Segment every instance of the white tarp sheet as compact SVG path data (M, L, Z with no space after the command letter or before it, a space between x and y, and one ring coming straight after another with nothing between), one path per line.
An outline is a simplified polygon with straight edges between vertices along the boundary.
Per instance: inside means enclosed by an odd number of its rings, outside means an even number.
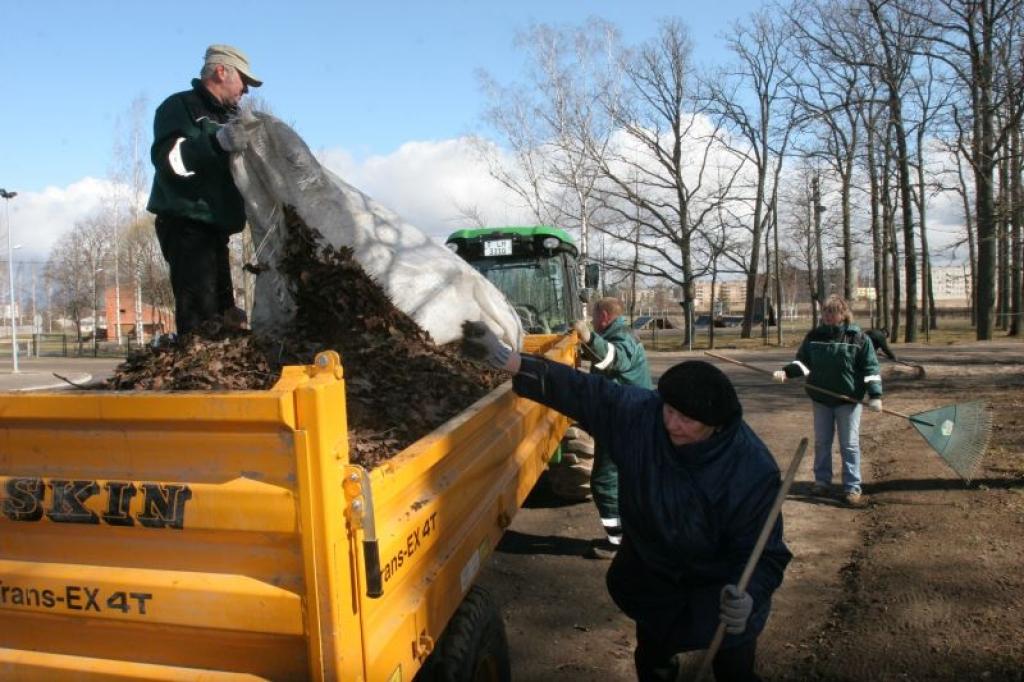
M282 206L290 204L309 227L317 229L333 247L348 246L366 273L382 287L395 306L412 317L440 345L461 337L461 324L464 320L485 321L504 342L520 350L524 331L519 317L500 291L461 258L320 165L301 138L289 126L269 114L247 114L242 122L250 131L250 145L231 161L236 184L243 195L256 256L255 261L270 266L257 276L251 325L255 332L277 335L285 331L294 319L295 304L286 279L277 270L277 256L287 238Z

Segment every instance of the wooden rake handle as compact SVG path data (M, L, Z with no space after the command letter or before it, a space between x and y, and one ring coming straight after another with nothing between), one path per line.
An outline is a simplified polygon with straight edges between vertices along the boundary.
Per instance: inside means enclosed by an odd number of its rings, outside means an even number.
M704 354L710 357L738 365L754 371L769 375L773 375L772 371L763 369L726 356L713 353L709 351L704 351ZM805 387L809 389L850 403L863 405L865 404L848 396L809 384L805 382ZM881 412L913 421L914 420L912 416L896 411L888 409L883 407Z
M739 580L737 587L741 593L745 592L780 512L782 505L795 478L797 471L807 449L809 438L803 437L800 442L786 472L785 476L753 549ZM696 678L698 682L704 679L711 670L713 660L725 637L725 624L720 622L703 660L701 667Z

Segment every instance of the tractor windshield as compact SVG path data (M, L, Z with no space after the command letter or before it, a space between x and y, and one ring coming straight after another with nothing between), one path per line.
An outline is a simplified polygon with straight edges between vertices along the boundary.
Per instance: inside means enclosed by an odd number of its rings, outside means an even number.
M566 280L573 273L566 273L563 258L553 257L548 259L510 258L483 258L473 262L474 267L503 292L519 314L526 333L564 333L574 320L568 319L565 284Z

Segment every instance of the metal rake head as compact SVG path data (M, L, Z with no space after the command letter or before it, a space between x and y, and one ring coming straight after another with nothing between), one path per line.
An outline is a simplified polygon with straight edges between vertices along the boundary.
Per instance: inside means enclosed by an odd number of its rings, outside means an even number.
M929 444L950 467L968 483L975 476L991 438L992 416L985 401L978 400L950 405L910 416L910 421Z

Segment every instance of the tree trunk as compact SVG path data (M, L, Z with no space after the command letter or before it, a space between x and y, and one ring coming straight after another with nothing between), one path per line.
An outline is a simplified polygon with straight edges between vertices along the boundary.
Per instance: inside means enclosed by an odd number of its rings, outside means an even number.
M1021 135L1019 121L1014 121L1010 136L1010 178L1008 195L1010 199L1010 232L1013 251L1012 265L1013 271L1011 283L1011 297L1010 336L1020 336L1021 326L1022 301L1021 220L1024 215L1024 209L1021 205Z
M968 279L965 283L968 295L968 306L970 310L970 324L974 327L977 323L977 281L976 277L977 253L973 215L971 205L968 185L963 173L962 162L962 154L958 151L955 156L957 164L957 175L963 204L965 229L968 246Z
M1004 157L998 164L999 185L996 201L998 246L997 303L997 325L1000 330L1007 331L1009 326L1010 280L1009 207L1009 161Z
M918 280L915 252L912 205L913 200L910 183L909 162L906 137L902 120L901 103L897 92L893 90L890 96L890 109L892 113L896 139L898 168L904 249L904 268L906 275L906 316L905 341L909 343L917 341L917 296L916 296Z
M753 309L758 273L758 266L760 242L763 229L764 197L766 184L768 152L766 138L762 137L761 161L758 165L758 174L752 230L750 264L746 282L745 295L744 315L741 332L741 338L750 338L752 329Z
M875 292L873 313L871 323L873 327L887 327L884 321L885 317L885 309L882 304L883 298L883 293L886 289L885 279L886 275L884 241L879 208L880 203L878 170L875 158L875 141L874 120L867 122L867 143L866 147L870 192L871 228L872 247L873 283Z
M853 244L851 234L851 217L850 200L855 154L851 152L847 156L841 179L841 198L843 257L843 295L852 307L855 296L854 263ZM854 127L851 135L850 150L856 149L857 141L857 131Z
M812 195L814 223L814 244L816 263L816 295L817 307L819 311L826 298L825 290L821 219L822 209L820 195L819 180L816 175L812 182Z

